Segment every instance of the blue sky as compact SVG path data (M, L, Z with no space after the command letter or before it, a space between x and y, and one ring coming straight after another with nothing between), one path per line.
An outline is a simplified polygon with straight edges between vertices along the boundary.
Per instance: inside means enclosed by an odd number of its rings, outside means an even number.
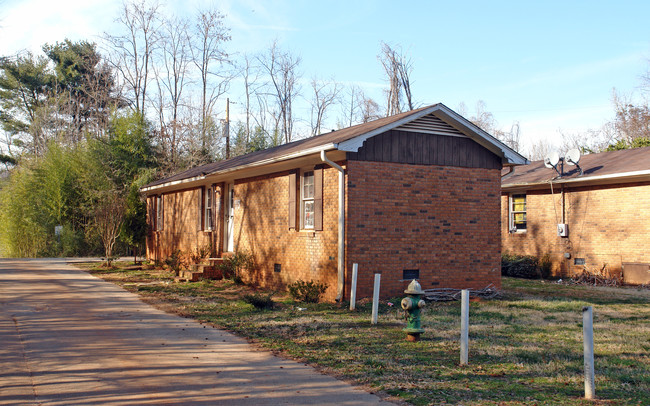
M302 57L301 69L305 82L312 77L331 78L346 84L360 83L374 99L383 100L382 90L385 84L381 67L377 59L381 41L400 46L407 51L413 62L413 95L420 105L442 102L454 110L465 102L470 116L481 99L503 129L509 129L514 121L520 122L523 143L529 145L538 139L547 139L559 144L559 132L578 133L597 128L613 117L612 90L639 99L640 76L650 67L650 25L647 21L650 11L650 1L507 2L371 1L279 1L230 0L212 3L226 14L226 23L231 29L230 52L262 52L276 37L280 46ZM43 43L65 39L96 38L102 32L111 30L121 3L113 0L69 0L64 8L50 0L0 0L0 54L5 55L24 48L37 50ZM192 13L206 1L166 1L166 9L179 14Z

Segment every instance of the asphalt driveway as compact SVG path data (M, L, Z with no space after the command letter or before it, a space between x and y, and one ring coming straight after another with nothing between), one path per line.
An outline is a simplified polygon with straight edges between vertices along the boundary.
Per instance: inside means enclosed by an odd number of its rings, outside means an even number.
M257 350L243 340L228 333L160 311L140 301L138 297L112 284L96 278L67 264L62 259L0 259L0 405L176 404L191 405L270 405L283 404L356 405L383 404L379 398L335 379L318 373L313 368Z

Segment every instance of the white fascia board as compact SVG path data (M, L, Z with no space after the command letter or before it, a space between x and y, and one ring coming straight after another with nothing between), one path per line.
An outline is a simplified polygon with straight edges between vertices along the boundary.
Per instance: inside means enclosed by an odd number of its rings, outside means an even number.
M159 189L183 184L188 183L204 180L206 176L200 176L196 177L189 178L168 182L161 184L148 187L144 187L140 189L140 193L145 193Z
M214 173L206 174L202 176L183 179L140 189L142 193L152 192L158 189L167 188L174 186L191 184L192 183L205 180L212 175L217 174L225 174L259 166L261 166L300 157L318 153L322 150L331 150L336 149L335 144L330 143L289 154L254 162L249 164L242 165Z
M566 184L570 185L575 184L610 184L619 182L623 182L627 183L637 181L650 180L650 170L643 170L641 171L637 171L595 176L584 177L564 179L560 178L547 180L543 182L525 183L514 183L502 185L502 190L511 190L515 189L520 190L537 188L551 184Z
M348 140L335 144L336 149L348 152L358 152L358 151L366 140L370 138L409 122L432 113L438 108L438 104L434 106L408 116L402 119L358 136Z

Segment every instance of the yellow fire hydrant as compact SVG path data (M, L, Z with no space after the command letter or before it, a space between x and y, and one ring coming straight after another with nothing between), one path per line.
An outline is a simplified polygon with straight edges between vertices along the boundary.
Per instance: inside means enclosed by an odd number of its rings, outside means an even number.
M414 279L408 286L406 290L403 292L409 295L401 300L401 307L405 310L407 322L407 326L404 330L407 334L407 341L415 342L419 340L420 334L425 331L421 328L421 319L420 314L421 310L425 305L425 301L421 299L425 292L422 289L420 284Z

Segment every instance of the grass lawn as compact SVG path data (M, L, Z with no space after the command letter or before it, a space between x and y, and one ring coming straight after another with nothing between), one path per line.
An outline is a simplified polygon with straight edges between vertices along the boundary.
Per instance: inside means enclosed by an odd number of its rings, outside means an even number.
M84 267L97 276L116 283L142 296L143 300L163 309L229 330L279 354L306 362L327 373L411 404L514 405L552 404L557 405L650 405L650 290L572 286L547 282L504 278L502 297L496 300L472 302L470 306L470 365L459 366L460 302L430 303L423 313L423 326L426 330L418 343L407 342L402 328L406 325L397 299L381 302L379 324L371 326L371 303L362 301L354 312L348 311L348 304L309 304L295 303L283 293L276 295L277 306L272 310L259 311L240 298L252 290L228 280L191 283L173 283L170 271L112 270L93 269L90 263ZM594 306L594 330L596 385L596 402L584 400L582 325L582 306Z

